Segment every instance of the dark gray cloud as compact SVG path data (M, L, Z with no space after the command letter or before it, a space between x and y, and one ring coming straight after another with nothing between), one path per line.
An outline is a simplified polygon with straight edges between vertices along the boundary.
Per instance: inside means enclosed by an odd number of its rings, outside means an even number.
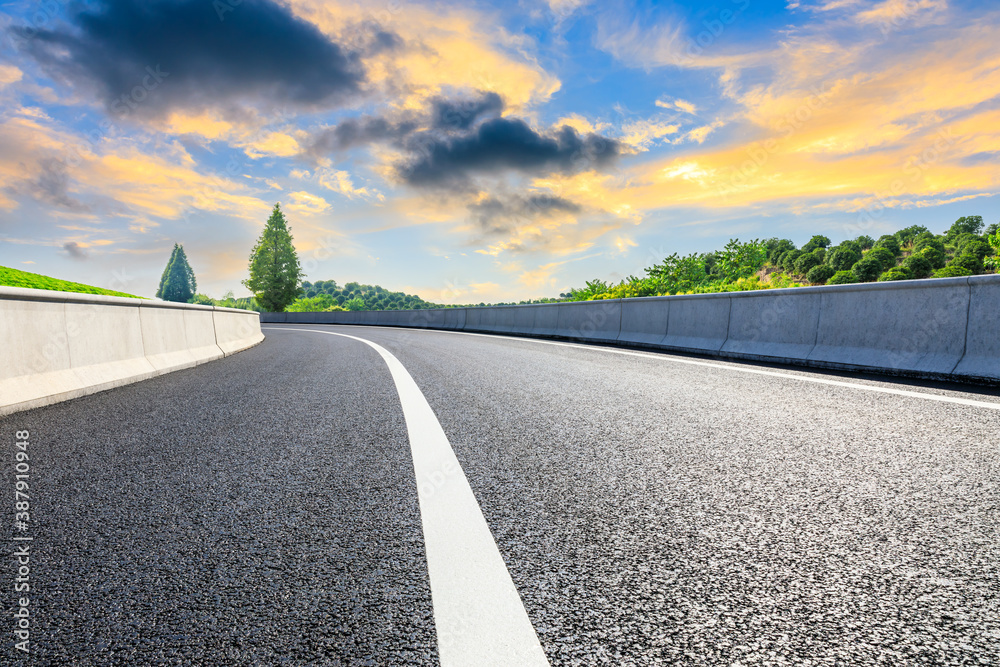
M81 260L86 260L89 256L85 249L76 242L68 242L63 245L63 248L71 258Z
M515 171L523 173L572 173L606 166L614 162L621 153L620 144L615 140L594 134L581 135L571 127L563 126L551 133L538 132L522 120L514 118L493 118L484 121L467 133L420 132L409 136L404 145L412 157L396 167L401 178L410 185L434 187L459 188L467 186L471 175Z
M471 217L486 234L508 233L526 223L558 213L579 213L583 210L581 206L565 198L544 194L518 195L501 198L492 196L467 206Z
M313 136L306 149L306 153L313 158L323 157L337 151L378 142L396 142L416 130L419 125L413 121L390 121L382 117L365 116L348 119L335 126L322 130Z
M365 76L358 55L330 41L316 27L294 16L287 6L267 0L245 0L241 2L109 0L102 0L97 10L83 9L73 16L73 29L41 31L26 46L34 57L55 74L73 82L84 81L94 86L110 110L123 116L129 113L158 114L175 107L227 107L247 101L304 106L331 106L358 92ZM392 35L379 37L380 48L391 48L397 42Z
M433 99L431 104L432 114L431 126L436 129L451 130L467 130L481 117L487 115L499 115L505 106L502 99L496 92L487 92L476 98L458 99L451 100L440 98Z

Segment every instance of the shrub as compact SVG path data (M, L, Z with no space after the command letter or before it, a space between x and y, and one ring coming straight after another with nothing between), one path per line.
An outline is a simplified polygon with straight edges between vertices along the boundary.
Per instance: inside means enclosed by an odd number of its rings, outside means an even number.
M944 267L947 262L947 257L944 252L933 247L927 247L912 256L919 256L925 258L931 265L932 269L939 269Z
M919 279L929 277L932 273L934 268L930 261L921 252L910 256L904 261L903 265L911 274L913 278Z
M828 253L827 261L835 271L841 271L850 270L861 258L861 252L855 248L853 244L846 242Z
M828 285L851 284L857 282L852 271L848 270L842 270L834 273L827 282Z
M793 273L795 269L795 261L803 254L802 251L796 250L792 250L785 254L782 258L781 268L787 273Z
M897 231L894 235L901 246L909 245L918 235L929 232L928 228L921 226L913 226Z
M857 282L872 282L877 280L879 276L883 271L883 267L880 261L876 257L867 256L856 262L852 268L852 271Z
M884 248L891 252L894 257L899 257L901 253L901 250L899 242L895 236L888 235L884 235L877 240L873 247L876 248Z
M946 233L946 237L949 241L963 234L972 234L977 235L982 232L984 225L982 216L965 216L958 219L949 229Z
M960 277L972 275L974 274L972 272L964 268L952 264L945 267L934 272L933 277L938 278Z
M853 241L863 250L868 250L874 247L875 241L871 237L866 235L862 235Z
M831 241L828 237L820 235L814 235L802 248L802 252L809 253L817 249L826 248L831 245Z
M795 261L794 268L796 274L805 275L813 268L823 263L822 258L813 252L803 254Z
M915 238L913 250L914 253L919 252L926 248L934 248L942 252L945 250L943 241L939 238L928 232L919 235Z
M954 259L952 261L949 265L969 270L970 274L975 274L982 273L983 269L983 261L976 255L969 253L965 253Z
M811 269L806 276L808 282L818 285L826 284L835 273L834 269L826 264L820 264Z
M914 278L907 267L896 267L884 272L878 279L880 282L887 281L908 280Z
M972 254L978 257L981 261L991 254L991 250L989 245L977 237L975 237L962 244L959 248L959 255Z
M889 249L882 247L877 247L868 252L867 257L874 258L880 262L883 271L886 271L896 266L896 257Z
M796 249L795 244L790 240L773 238L767 240L765 244L768 250L768 261L773 265L777 266L782 255L787 252Z

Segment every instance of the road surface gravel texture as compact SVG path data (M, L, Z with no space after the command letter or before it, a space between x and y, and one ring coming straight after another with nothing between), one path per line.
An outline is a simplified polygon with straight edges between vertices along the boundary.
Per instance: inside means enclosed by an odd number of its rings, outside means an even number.
M551 665L1000 665L1000 409L995 395L791 370L761 374L756 366L481 335L360 327L266 326L264 344L224 360L0 420L5 484L13 485L15 431L31 430L31 655L14 651L10 620L1 664L392 665L438 663L437 640L413 466L400 401L385 361L365 343L303 329L345 333L375 342L397 356L421 389L454 449ZM6 618L11 620L17 597L6 584ZM933 397L956 397L989 405L942 402Z

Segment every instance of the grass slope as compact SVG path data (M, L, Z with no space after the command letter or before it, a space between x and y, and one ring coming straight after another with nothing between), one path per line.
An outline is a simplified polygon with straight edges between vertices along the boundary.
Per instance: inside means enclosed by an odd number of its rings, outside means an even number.
M6 267L0 266L0 286L5 286L47 290L134 298L142 298L129 294L68 281L61 280L41 275Z

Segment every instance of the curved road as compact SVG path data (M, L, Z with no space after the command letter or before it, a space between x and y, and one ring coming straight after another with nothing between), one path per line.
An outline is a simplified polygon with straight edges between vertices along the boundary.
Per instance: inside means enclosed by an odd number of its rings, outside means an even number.
M534 655L554 665L983 665L1000 663L1000 398L987 394L650 353L471 334L358 327L270 326L261 346L211 364L0 420L6 497L13 498L15 431L31 431L31 656L14 651L10 623L2 664L292 664L357 665L463 664L463 647L489 644L475 628L521 628L507 655ZM417 479L429 456L452 456L460 468L448 471L472 493L446 497L432 477ZM400 375L386 361L394 358L417 387L400 398ZM467 620L446 606L468 602L487 618ZM10 619L18 601L8 582L5 618ZM498 598L462 594L496 585ZM10 583L17 571L10 557L0 574ZM479 564L487 574L470 578L458 570Z

